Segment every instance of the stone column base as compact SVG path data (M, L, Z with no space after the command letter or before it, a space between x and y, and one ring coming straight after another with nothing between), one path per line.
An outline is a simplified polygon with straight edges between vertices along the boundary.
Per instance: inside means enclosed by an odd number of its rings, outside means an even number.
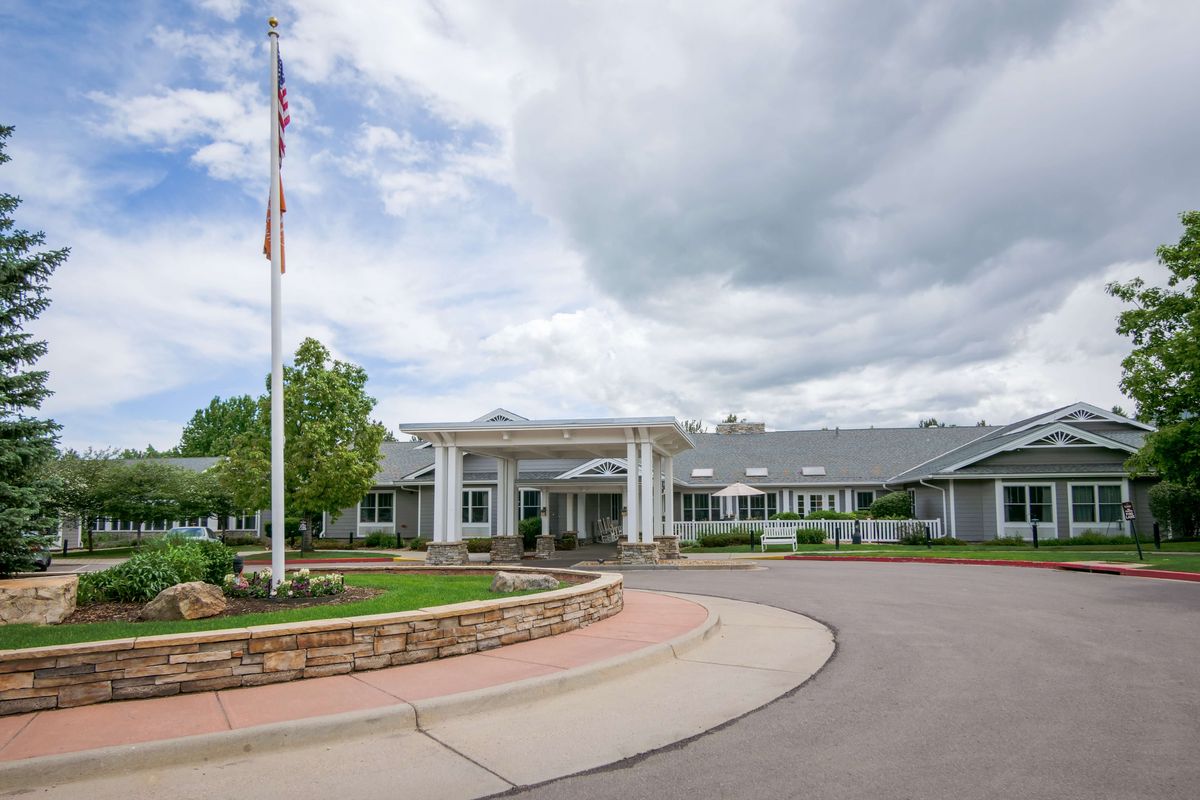
M660 561L681 559L680 545L678 536L671 535L655 536L655 542L658 548L658 557Z
M550 534L537 536L535 558L540 559L548 559L552 557L555 551L554 541L555 537Z
M618 543L618 560L620 564L637 565L652 565L659 563L659 547L657 543L629 542L621 539Z
M496 564L513 564L520 563L523 553L523 539L519 536L494 536L491 542L491 563Z
M428 544L425 563L432 566L445 566L464 565L469 562L468 551L466 542L461 541L457 542L435 542Z

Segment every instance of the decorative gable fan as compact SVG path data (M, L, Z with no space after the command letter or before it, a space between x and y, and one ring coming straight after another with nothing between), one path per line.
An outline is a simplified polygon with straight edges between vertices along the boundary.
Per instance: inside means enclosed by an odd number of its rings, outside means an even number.
M582 464L568 471L558 475L556 479L563 480L582 477L597 477L622 476L627 475L627 466L624 460L619 459L599 458Z
M1055 431L1055 432L1032 443L1028 446L1035 447L1057 447L1077 445L1087 445L1091 443L1064 431Z
M1093 421L1102 419L1102 418L1085 409L1078 409L1060 419L1062 420L1081 421Z
M622 475L627 473L627 468L625 463L619 463L612 460L606 459L592 465L592 467L582 474L603 476L612 475Z

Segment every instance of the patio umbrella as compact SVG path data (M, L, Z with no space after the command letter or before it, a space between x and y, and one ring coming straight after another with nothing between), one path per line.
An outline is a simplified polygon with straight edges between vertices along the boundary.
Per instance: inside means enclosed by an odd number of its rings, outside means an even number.
M741 482L736 482L712 494L718 497L736 497L765 495L767 493L747 485ZM738 515L735 511L735 519ZM735 503L735 510L738 505Z

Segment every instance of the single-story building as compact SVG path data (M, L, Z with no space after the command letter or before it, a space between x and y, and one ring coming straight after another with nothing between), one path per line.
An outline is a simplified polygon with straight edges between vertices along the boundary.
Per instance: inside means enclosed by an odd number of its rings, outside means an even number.
M445 541L516 534L516 520L542 515L546 533L576 532L583 541L593 537L607 519L630 541L653 542L653 536L687 531L687 524L729 519L764 520L777 512L852 511L866 509L880 495L902 489L912 494L916 518L935 521L940 534L976 541L1005 536L1029 537L1036 517L1041 538L1064 538L1091 531L1114 535L1126 531L1121 503L1132 500L1141 529L1152 524L1147 495L1153 479L1130 477L1123 462L1140 447L1151 426L1082 402L1002 426L767 431L764 423L720 423L715 433L689 433L672 417L576 420L530 420L501 408L468 422L400 425L415 441L385 442L375 484L356 506L324 519L323 537L360 538L375 532ZM714 493L737 481L763 491L763 495L722 499ZM269 515L249 513L226 524L230 530L260 530ZM214 459L172 459L178 465L205 470ZM631 476L626 466L640 464Z

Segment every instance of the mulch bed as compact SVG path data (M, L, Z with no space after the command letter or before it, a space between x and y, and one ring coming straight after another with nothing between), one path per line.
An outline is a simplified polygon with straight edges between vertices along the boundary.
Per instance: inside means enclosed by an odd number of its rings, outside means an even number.
M362 601L383 593L384 589L348 586L342 594L308 598L265 599L253 598L226 598L227 606L226 611L214 617L228 617L256 613L279 611L313 606L338 605ZM80 607L65 620L65 624L115 621L120 622L137 622L144 603L107 602Z

